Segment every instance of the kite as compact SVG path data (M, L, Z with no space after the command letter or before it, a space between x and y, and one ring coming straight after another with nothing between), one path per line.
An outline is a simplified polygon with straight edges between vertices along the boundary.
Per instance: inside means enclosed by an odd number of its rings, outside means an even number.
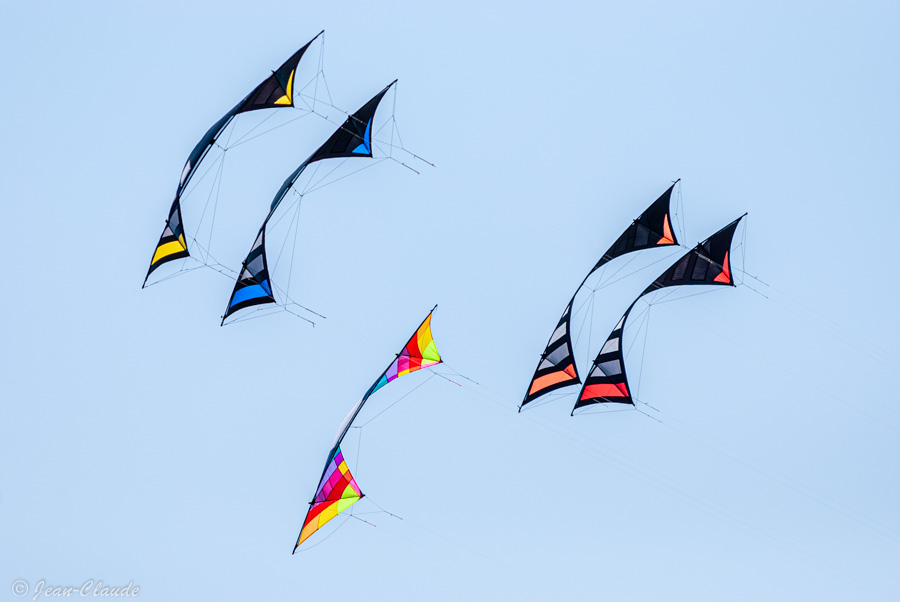
M632 302L607 339L593 363L592 368L585 381L572 412L586 406L599 403L611 403L634 404L627 382L621 340L627 318L639 299L648 294L663 288L690 285L716 285L735 286L729 256L733 237L741 216L696 246L665 271Z
M287 194L300 176L310 164L322 160L336 158L363 157L372 158L372 124L380 101L397 80L393 81L346 120L325 143L297 168L283 183L271 203L269 211L260 228L249 253L244 261L221 323L235 312L247 307L263 304L276 303L271 282L266 255L265 244L266 226Z
M341 443L363 406L371 395L390 382L402 376L442 362L432 336L430 322L435 306L428 315L394 360L357 403L341 424L321 477L292 554L307 539L321 527L364 497L342 454Z
M264 109L286 107L294 107L294 75L300 62L310 45L325 32L323 31L296 52L283 64L211 127L192 150L184 166L162 234L155 249L144 284L153 272L165 263L190 256L185 238L181 207L181 197L199 166L224 130L238 114Z
M646 249L679 244L673 231L669 208L672 191L679 180L677 180L632 223L603 255L585 277L576 290L564 311L543 353L519 410L539 397L549 392L581 382L574 359L573 347L570 334L571 313L576 296L592 274L611 260L631 252Z

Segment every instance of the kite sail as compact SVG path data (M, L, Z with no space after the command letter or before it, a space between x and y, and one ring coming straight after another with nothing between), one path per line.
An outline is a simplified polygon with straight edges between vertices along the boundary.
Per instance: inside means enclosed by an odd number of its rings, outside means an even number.
M372 394L390 382L402 376L442 362L432 336L430 322L435 306L424 320L396 358L359 401L340 425L337 436L328 457L314 497L312 501L292 553L307 539L321 527L358 501L364 496L349 469L341 451L340 445L365 403Z
M586 379L572 412L585 406L600 403L611 403L634 404L627 380L622 349L622 335L627 318L639 299L648 294L663 288L690 285L719 285L734 286L729 255L733 237L741 216L696 246L663 273L632 302L607 339L593 363L592 368Z
M196 145L190 154L183 169L163 232L155 249L144 284L153 272L165 263L190 256L184 233L181 211L181 197L199 166L219 137L235 117L239 114L262 109L286 107L294 107L294 75L300 62L310 45L325 32L323 31L296 52L283 64L211 127Z
M570 335L571 313L576 296L591 275L611 260L631 252L645 249L678 244L671 224L670 201L674 186L681 180L676 180L667 190L642 213L603 255L585 277L574 293L563 313L543 353L519 410L539 397L549 392L581 382L574 359L573 347Z
M247 256L244 261L221 323L235 312L247 307L277 302L274 296L266 255L265 246L266 227L285 197L308 166L317 161L335 158L364 157L372 158L372 126L375 114L379 104L386 93L398 80L393 81L346 120L319 149L305 161L285 180L271 203L269 211Z

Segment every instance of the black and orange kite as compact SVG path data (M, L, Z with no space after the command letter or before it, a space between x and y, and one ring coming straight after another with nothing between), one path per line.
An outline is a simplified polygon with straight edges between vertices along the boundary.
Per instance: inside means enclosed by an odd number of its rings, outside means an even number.
M636 251L679 244L674 233L670 211L670 200L676 181L633 222L604 254L589 272L575 291L564 311L542 355L519 409L543 395L561 388L581 383L574 360L573 347L570 335L571 314L575 298L590 276L608 262L623 255Z

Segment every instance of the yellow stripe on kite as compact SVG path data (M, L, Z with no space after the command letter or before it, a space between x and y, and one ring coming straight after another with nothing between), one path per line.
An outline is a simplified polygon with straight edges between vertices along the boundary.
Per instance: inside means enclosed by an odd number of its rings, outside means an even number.
M320 528L322 526L337 516L338 512L337 503L333 502L326 507L318 516L318 522Z
M186 250L186 246L180 241L172 241L159 246L154 255L151 264L155 264L160 260L166 257Z
M292 106L292 82L294 74L294 70L289 74L289 79L287 85L286 94L280 98L276 100L274 104L279 105L283 105Z

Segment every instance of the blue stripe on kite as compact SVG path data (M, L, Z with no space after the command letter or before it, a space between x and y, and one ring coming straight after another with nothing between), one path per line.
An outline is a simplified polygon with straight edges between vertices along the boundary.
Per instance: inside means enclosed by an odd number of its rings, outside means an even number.
M261 285L258 284L245 287L235 292L230 305L232 307L244 301L262 297L271 297L271 294Z
M370 394L370 395L387 384L388 382L387 377L383 375L373 388Z
M367 124L363 139L363 144L359 145L351 151L354 153L367 154L371 153L370 146L370 130L372 121L371 118Z

